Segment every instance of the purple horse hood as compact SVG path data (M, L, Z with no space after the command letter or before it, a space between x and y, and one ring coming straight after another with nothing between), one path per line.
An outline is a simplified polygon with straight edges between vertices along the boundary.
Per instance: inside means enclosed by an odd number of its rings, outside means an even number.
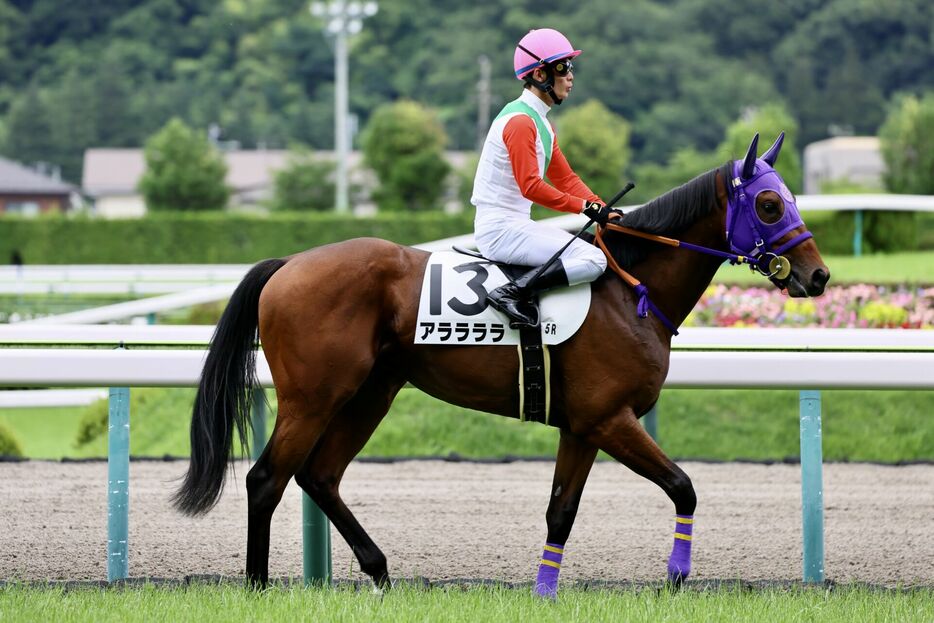
M745 159L732 162L732 179L728 181L727 228L727 240L733 252L756 257L763 253L780 254L813 236L808 232L804 232L776 248L772 246L789 232L804 225L799 213L794 196L773 167L784 136L783 132L777 141L762 158L754 158L759 135L754 138ZM773 191L780 196L784 204L784 210L780 219L773 223L766 223L760 219L756 210L756 198L764 191Z

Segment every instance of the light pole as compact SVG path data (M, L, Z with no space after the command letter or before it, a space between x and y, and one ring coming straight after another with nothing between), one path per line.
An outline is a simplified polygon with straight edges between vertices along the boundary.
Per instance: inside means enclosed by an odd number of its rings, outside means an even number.
M349 136L347 130L348 102L348 77L347 36L358 33L362 28L362 19L376 14L378 6L375 1L361 2L341 0L332 0L328 2L311 2L310 12L325 21L325 33L334 38L336 84L335 85L335 141L336 163L336 185L335 208L337 212L344 213L349 211L348 188L348 170L347 161L349 149Z

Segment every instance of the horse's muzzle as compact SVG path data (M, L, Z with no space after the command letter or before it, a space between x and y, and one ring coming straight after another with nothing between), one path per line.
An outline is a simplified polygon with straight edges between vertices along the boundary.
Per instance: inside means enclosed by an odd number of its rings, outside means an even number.
M799 270L793 268L789 276L785 279L779 280L775 278L770 278L774 285L782 289L786 289L789 295L793 298L803 298L820 296L824 291L826 285L830 277L829 271L824 267L820 267L810 272L810 278L806 279L802 279Z
M829 280L831 274L824 267L820 267L812 272L810 281L808 285L807 292L809 296L820 296L824 291L825 287Z

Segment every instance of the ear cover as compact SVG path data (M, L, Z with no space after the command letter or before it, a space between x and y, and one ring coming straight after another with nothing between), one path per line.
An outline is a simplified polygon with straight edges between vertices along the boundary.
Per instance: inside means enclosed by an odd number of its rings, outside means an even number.
M774 167L776 161L780 151L785 135L786 134L782 131L774 143L762 157L763 160L771 166Z
M755 163L757 155L757 149L759 137L759 133L756 133L750 144L745 157L741 173L741 179L744 180L751 178L755 172Z

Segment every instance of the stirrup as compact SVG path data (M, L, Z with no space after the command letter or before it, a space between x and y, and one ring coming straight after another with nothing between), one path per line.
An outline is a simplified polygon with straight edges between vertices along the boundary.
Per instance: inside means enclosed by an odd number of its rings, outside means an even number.
M524 319L520 319L510 316L510 320L509 327L514 330L533 329L540 328L540 318L536 309L535 317L532 322L528 322Z
M508 302L513 303L511 306L498 299L491 296L487 296L487 302L495 309L506 315L509 320L509 325L511 329L519 330L517 329L535 328L540 325L540 319L538 311L529 301L519 296L519 290L514 295L511 293L506 293ZM528 309L529 314L524 313L523 307Z

